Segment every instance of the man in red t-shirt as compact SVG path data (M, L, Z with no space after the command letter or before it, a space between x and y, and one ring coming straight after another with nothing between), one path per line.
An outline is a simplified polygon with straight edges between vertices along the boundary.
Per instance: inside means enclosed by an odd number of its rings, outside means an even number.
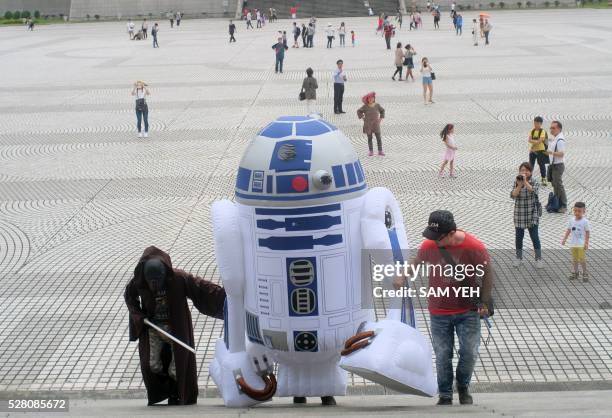
M297 8L298 7L294 6L290 8L290 11L291 17L294 21L295 20L297 16Z
M453 371L452 364L455 331L459 341L459 357L456 372L457 387L461 404L472 404L473 401L468 389L478 353L480 338L480 316L488 316L488 306L490 302L493 279L489 256L484 244L471 234L457 229L452 212L440 210L430 213L428 226L422 234L426 239L422 244L413 263L414 267L420 264L427 268L429 278L428 297L428 305L431 321L431 331L436 360L439 400L437 405L452 405L453 389ZM396 287L403 285L405 278L398 278L394 283Z

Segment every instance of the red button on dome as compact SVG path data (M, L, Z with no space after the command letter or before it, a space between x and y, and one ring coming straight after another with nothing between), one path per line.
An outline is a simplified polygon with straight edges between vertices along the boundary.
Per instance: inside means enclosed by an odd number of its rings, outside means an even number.
M291 185L294 190L298 192L302 192L307 189L308 184L307 180L303 177L299 176L298 177L294 177L292 180Z

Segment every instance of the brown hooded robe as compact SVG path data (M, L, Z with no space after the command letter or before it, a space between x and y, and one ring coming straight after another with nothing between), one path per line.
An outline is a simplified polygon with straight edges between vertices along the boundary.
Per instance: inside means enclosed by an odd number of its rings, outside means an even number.
M134 276L126 287L124 296L129 312L129 341L139 340L139 352L142 375L147 391L149 406L162 401L174 394L178 396L178 404L196 404L198 395L196 361L195 355L177 344L172 344L176 368L176 386L172 379L152 372L149 363L149 349L148 326L144 324L144 318L152 318L155 311L155 300L144 279L143 266L145 261L156 258L162 261L171 273L167 280L167 301L169 313L169 325L171 334L194 348L194 339L192 319L186 298L191 299L195 307L202 313L223 320L223 311L226 294L222 287L178 269L172 269L170 255L152 245L145 250L134 271ZM164 367L170 363L170 352L166 352Z

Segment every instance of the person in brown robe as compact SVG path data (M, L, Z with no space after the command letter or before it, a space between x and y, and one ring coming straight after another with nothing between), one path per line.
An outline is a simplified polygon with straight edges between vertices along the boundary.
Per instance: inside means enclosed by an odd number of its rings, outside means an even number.
M190 298L195 307L202 313L222 320L226 295L222 287L178 269L173 268L170 256L158 248L152 246L145 249L134 271L134 276L126 286L124 297L129 311L129 341L139 341L139 352L142 375L147 390L148 406L168 399L168 404L186 405L196 403L198 394L196 360L194 354L177 344L166 341L160 357L164 365L154 372L150 364L155 361L151 356L151 342L160 341L159 334L143 322L145 318L168 331L172 335L193 348L194 340L192 319L186 298Z
M382 143L380 125L381 121L385 116L385 109L376 102L376 96L375 92L371 92L362 97L363 106L357 110L357 115L359 119L363 119L364 123L363 128L363 133L367 134L369 152L369 156L373 156L373 135L375 135L377 141L378 155L383 156L385 155L382 148Z

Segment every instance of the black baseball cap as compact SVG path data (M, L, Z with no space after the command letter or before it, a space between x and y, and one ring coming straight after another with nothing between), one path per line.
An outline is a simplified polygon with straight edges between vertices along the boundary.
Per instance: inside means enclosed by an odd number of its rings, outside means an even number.
M428 239L434 240L438 240L448 233L456 230L456 226L453 215L450 211L442 210L437 210L430 214L427 228L423 232L423 236Z

